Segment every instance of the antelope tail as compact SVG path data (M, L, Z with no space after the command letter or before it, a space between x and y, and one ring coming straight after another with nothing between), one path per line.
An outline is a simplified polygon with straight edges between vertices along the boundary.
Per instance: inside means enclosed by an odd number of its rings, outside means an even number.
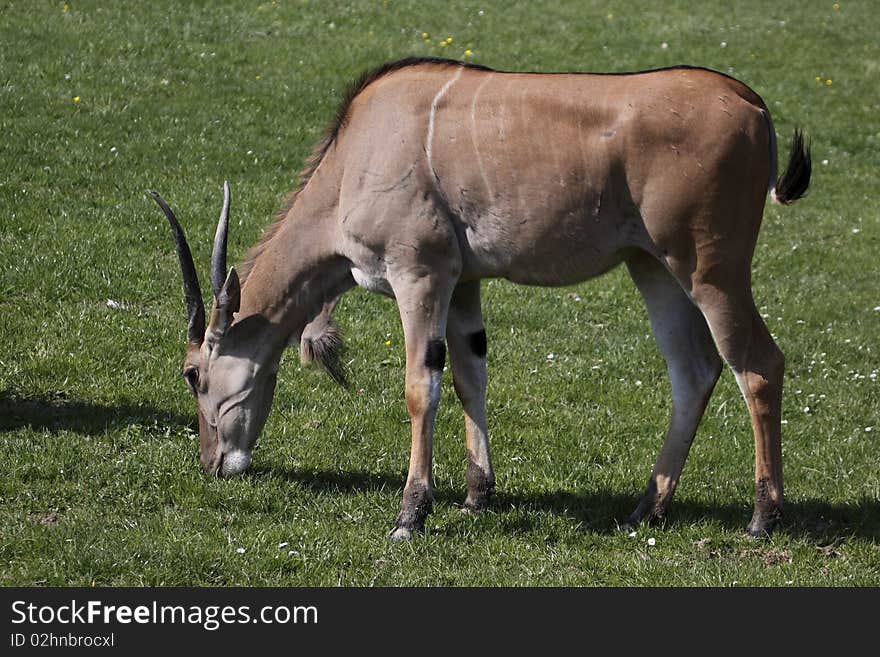
M805 142L803 132L799 129L795 129L792 139L788 163L784 172L777 180L777 148L775 132L769 114L765 110L764 114L768 124L770 140L771 174L769 184L769 192L773 201L787 206L805 195L809 186L811 175L811 162L810 145Z

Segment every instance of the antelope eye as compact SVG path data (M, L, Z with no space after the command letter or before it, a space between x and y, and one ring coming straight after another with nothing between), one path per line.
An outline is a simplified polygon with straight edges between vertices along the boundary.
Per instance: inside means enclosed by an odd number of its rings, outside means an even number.
M189 367L183 371L183 376L186 381L188 386L193 393L196 393L198 387L199 379L199 373L197 368L193 367Z

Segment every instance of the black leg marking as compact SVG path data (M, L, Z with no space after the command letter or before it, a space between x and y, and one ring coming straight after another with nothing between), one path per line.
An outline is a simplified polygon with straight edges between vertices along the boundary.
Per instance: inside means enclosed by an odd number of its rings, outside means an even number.
M474 354L482 358L486 356L487 350L487 337L484 329L474 333L470 337L471 348Z
M425 366L430 369L436 371L442 371L445 363L446 353L446 346L442 339L433 339L428 342L425 358Z

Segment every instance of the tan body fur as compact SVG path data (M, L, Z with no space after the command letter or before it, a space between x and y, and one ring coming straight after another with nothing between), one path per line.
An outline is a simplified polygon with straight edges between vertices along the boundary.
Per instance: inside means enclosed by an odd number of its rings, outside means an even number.
M798 191L776 188L776 139L765 105L753 91L729 77L701 69L679 68L625 75L500 73L437 60L393 66L361 84L284 215L247 259L239 306L220 345L249 363L252 370L275 369L283 347L316 326L324 327L339 295L355 284L396 298L406 339L406 401L413 425L410 470L393 538L405 538L422 526L431 505L432 435L446 344L456 391L465 408L468 457L466 507L484 507L495 483L486 433L485 335L480 308L479 280L497 276L528 285L556 286L582 282L625 262L645 299L657 339L667 361L673 392L673 411L667 436L645 493L629 524L663 516L678 482L693 437L724 360L732 367L751 414L756 446L756 505L749 532L758 536L770 531L782 508L780 422L783 358L755 309L751 294L750 265L768 189L787 204L804 192L809 179L809 154ZM204 415L217 415L222 402L199 400ZM256 435L237 441L248 454ZM200 348L200 367L215 358ZM237 378L219 368L210 377ZM238 326L242 340L229 340Z

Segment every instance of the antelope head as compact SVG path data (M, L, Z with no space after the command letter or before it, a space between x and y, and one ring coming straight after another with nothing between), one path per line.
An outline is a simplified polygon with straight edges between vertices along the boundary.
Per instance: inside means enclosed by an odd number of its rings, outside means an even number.
M155 192L149 192L169 221L176 244L181 269L187 318L187 342L182 374L187 386L197 400L200 441L200 461L205 473L230 477L245 471L251 463L251 451L269 413L276 383L277 365L260 350L266 349L254 336L255 322L245 321L234 323L234 315L239 311L241 295L239 279L234 267L226 271L226 253L230 197L229 184L224 182L224 201L215 236L212 254L211 277L214 299L207 327L205 323L205 309L193 259L182 228L168 204Z

